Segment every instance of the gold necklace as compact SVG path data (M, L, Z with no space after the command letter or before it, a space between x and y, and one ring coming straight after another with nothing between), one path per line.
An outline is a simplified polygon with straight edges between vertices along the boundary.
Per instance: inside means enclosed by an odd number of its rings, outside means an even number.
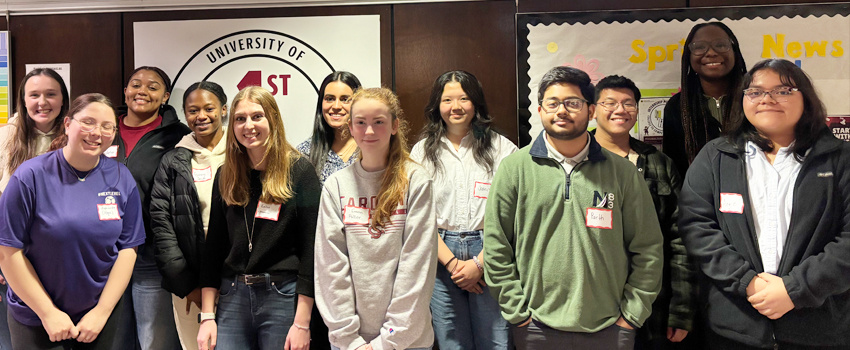
M341 152L337 153L340 158L346 160L351 157L356 150L357 146L356 142L350 142L352 143L348 143L339 151Z

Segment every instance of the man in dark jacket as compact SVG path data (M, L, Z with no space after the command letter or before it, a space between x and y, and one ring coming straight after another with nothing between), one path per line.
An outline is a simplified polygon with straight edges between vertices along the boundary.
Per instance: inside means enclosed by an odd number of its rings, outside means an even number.
M629 135L637 120L640 91L630 79L620 76L613 75L603 78L596 86L595 99L597 106L594 117L598 125L594 135L601 146L614 153L629 159L643 176L650 190L664 238L664 258L662 288L652 307L652 314L638 333L636 348L647 349L666 349L683 340L692 329L695 309L695 277L684 246L678 232L677 220L678 214L678 195L682 184L682 180L671 159L651 145L641 142Z

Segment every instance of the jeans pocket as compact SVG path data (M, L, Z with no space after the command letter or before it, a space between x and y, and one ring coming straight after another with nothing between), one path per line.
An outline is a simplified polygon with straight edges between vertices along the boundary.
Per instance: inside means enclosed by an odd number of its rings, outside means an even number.
M294 297L296 293L295 294L296 283L294 279L290 281L278 282L273 282L270 287L276 292L281 295L285 297Z
M236 288L236 283L234 278L224 278L219 289L219 297L224 297L232 293Z

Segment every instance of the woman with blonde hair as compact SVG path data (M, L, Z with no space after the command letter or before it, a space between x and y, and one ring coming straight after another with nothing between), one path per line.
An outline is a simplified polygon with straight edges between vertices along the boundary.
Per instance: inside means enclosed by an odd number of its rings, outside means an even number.
M359 89L352 97L349 130L361 151L359 159L352 165L331 175L324 184L316 233L316 303L329 330L329 339L333 349L430 349L434 340L429 304L436 274L437 246L436 226L430 177L425 170L411 160L407 148L405 123L398 99L390 90L383 88Z
M202 288L201 326L197 338L199 348L203 350L219 347L225 349L272 349L301 350L309 348L311 311L313 304L313 248L320 187L318 178L311 163L286 141L284 127L278 107L272 95L261 87L247 87L236 95L231 106L231 124L227 131L225 161L215 178L207 239L202 259L200 284Z

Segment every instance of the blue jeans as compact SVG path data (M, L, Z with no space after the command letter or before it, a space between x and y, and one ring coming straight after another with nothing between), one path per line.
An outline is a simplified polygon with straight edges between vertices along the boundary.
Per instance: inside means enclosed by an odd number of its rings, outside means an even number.
M11 342L11 338L9 329L9 325L7 321L7 291L8 287L7 284L0 284L0 298L2 298L2 301L0 301L0 350L12 350Z
M217 350L276 349L283 349L288 332L294 321L296 305L296 276L279 283L271 282L270 276L266 273L266 282L247 285L243 280L239 280L238 276L222 279L216 316L217 330Z
M161 287L162 277L156 265L150 244L146 244L139 247L137 258L131 282L131 288L138 340L142 350L160 350L181 349L172 310L171 293Z
M488 349L511 349L511 334L508 322L502 318L499 303L490 295L488 287L482 287L483 294L471 293L461 289L452 281L450 272L438 265L435 287L430 304L435 334L440 350ZM442 239L458 260L468 260L480 253L483 248L482 231L459 232L447 231L441 229L439 233Z

